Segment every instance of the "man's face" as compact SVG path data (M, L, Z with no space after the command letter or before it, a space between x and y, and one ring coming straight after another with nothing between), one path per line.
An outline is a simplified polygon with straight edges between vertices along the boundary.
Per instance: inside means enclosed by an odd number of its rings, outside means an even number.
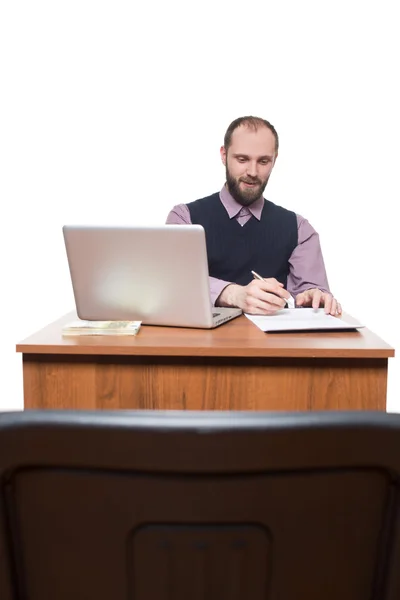
M242 124L233 133L228 151L221 147L221 159L226 168L226 177L228 190L238 203L244 206L249 206L263 194L276 159L277 155L275 151L275 138L273 134L267 127L261 126L255 131Z

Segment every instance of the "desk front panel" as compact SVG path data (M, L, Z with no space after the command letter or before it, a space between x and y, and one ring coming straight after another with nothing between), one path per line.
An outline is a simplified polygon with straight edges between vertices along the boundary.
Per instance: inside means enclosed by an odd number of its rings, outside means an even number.
M240 358L200 357L57 355L26 354L23 356L24 402L25 409L122 409L257 410L386 410L387 358L356 359L340 358Z

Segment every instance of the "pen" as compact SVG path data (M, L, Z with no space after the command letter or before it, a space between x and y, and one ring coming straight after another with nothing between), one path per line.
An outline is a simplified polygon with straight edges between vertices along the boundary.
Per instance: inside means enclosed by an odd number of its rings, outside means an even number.
M289 308L294 308L294 302L292 297L291 296L288 298L280 297L285 301ZM266 280L258 274L254 271L251 271L252 274L256 279L264 281Z

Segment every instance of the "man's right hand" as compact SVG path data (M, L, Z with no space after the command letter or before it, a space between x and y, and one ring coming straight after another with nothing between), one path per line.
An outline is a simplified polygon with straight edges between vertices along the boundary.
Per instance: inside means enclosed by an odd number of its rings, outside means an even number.
M241 286L236 284L231 284L224 288L216 302L216 306L227 307L236 307L241 309L246 313L253 314L270 315L285 307L286 303L282 298L289 298L290 294L284 289L283 284L279 282L274 278L270 278L261 281L255 279L245 286Z

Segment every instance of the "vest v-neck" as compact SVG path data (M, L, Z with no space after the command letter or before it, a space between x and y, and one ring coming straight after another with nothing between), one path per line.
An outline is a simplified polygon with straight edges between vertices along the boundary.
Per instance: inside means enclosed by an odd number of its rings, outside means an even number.
M241 230L251 229L254 225L256 223L260 223L256 217L250 213L250 218L242 225L239 223L236 217L235 217L230 221L234 221L236 226Z
M231 219L217 192L210 196L188 204L192 224L201 224L205 230L209 271L210 276L242 285L247 285L252 279L251 270L255 271L264 277L274 277L285 285L289 271L289 259L298 242L297 219L296 214L265 200L260 220L253 216L243 225L239 225L236 216Z

